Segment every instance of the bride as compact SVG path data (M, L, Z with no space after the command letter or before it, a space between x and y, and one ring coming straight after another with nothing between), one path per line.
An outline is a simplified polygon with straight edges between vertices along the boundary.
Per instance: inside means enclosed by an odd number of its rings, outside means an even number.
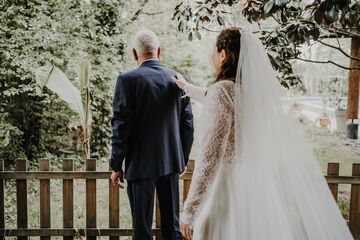
M181 221L181 231L186 239L229 240L342 240L353 239L331 193L311 148L305 140L300 125L292 115L284 90L280 85L272 68L263 45L255 35L237 28L228 28L221 32L214 47L212 58L217 78L209 88L201 88L190 84L179 74L173 80L190 97L203 103L202 120L199 131L200 148L189 193L184 205Z

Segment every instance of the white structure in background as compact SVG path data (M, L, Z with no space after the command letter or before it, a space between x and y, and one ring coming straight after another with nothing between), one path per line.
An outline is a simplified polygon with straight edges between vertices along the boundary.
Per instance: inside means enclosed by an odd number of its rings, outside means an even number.
M330 64L323 64L311 63L300 61L296 61L293 65L295 73L299 74L306 90L306 96L298 97L296 101L299 105L300 110L303 115L316 125L320 127L320 119L326 114L329 120L328 128L332 131L337 131L346 132L346 107L347 99L346 95L347 89L348 71ZM302 58L312 60L318 60L323 61L332 60L342 65L347 66L350 64L349 59L337 50L324 46L319 43L317 43L310 46L303 46L301 50L303 53ZM341 80L343 84L340 89L333 85L330 90L329 88L331 81L334 77ZM347 39L339 39L340 42L343 49L350 49L350 41ZM333 95L339 95L339 92L341 97L341 104L332 104L328 99L332 97L339 98L339 96L330 96ZM335 46L338 44L336 39L324 39L324 41Z
M329 119L329 123L328 127L331 132L337 131L344 132L346 131L346 110L339 110L332 107L324 106L321 97L299 97L296 101L300 109L300 113L317 126L320 127L320 119L325 113Z

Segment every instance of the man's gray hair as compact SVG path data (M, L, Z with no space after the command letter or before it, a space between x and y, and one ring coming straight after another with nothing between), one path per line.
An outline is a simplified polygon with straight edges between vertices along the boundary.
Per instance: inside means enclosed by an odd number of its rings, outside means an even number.
M133 43L133 48L140 54L148 54L153 53L151 54L156 54L157 49L160 47L160 43L158 38L156 34L150 30L144 29L146 30L141 30L137 32L134 38Z

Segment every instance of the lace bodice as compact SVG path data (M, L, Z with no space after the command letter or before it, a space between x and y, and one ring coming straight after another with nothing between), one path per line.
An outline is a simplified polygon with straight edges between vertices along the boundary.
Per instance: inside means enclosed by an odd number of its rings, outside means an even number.
M188 196L184 204L184 208L181 218L182 222L191 227L202 205L205 201L208 193L216 176L220 169L225 169L227 165L229 167L235 153L234 141L235 143L234 118L234 91L235 85L232 81L222 80L212 85L208 88L201 88L188 84L184 89L188 96L204 104L202 112L201 121L198 138L200 147L198 156L195 162L195 167Z

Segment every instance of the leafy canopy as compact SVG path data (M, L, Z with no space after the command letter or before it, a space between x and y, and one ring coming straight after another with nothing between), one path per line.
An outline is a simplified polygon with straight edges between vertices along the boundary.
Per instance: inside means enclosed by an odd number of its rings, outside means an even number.
M182 0L175 8L174 13L174 17L178 22L178 30L189 32L189 39L192 40L194 36L201 39L201 30L209 30L210 27L219 26L224 27L229 25L230 19L240 13L232 10L236 8L242 8L243 15L251 22L258 23L261 38L267 49L269 57L274 67L278 72L278 76L284 86L289 87L300 82L299 77L292 72L291 60L296 59L300 59L300 52L299 47L304 44L310 45L311 41L322 42L321 39L331 37L360 37L360 2L348 0L317 0L313 1L297 0L210 0L191 2L193 1ZM330 46L344 53L340 46ZM341 66L335 63L335 65L348 69L346 66ZM334 63L330 61L328 63Z

